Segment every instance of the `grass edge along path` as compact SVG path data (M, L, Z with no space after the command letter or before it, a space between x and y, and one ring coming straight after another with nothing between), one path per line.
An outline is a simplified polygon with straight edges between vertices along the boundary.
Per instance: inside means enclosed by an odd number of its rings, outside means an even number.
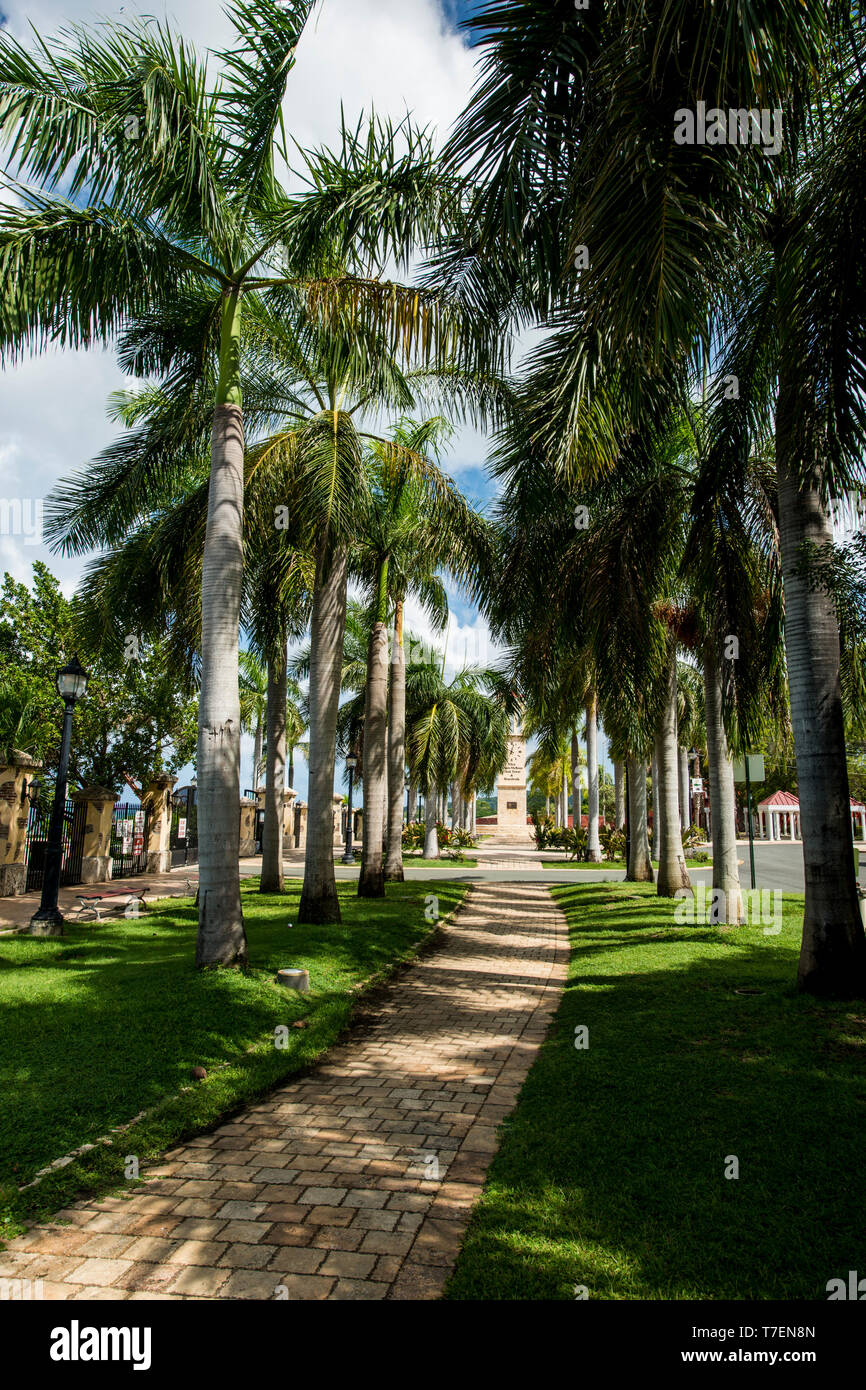
M794 989L804 899L786 893L780 933L766 934L762 923L734 929L674 924L675 903L657 898L652 886L600 883L550 885L553 898L568 916L572 949L569 979L554 1024L505 1127L444 1297L463 1300L827 1299L827 1281L866 1268L866 1246L858 1181L866 1107L866 1008L849 1002L816 1000ZM585 1048L576 1046L580 1027L588 1028Z
M463 901L469 885L457 882L436 882L438 918L427 910L429 884L389 884L385 901L357 899L353 884L338 885L344 922L340 927L293 927L291 938L285 928L298 904L299 888L277 895L260 895L252 878L242 887L251 964L248 972L197 972L193 965L196 913L191 899L156 904L138 919L66 925L64 938L43 941L23 936L4 939L0 961L0 1008L7 1019L0 1054L0 1109L6 1154L11 1131L18 1130L32 1147L12 1171L8 1157L0 1181L0 1243L20 1232L26 1221L46 1218L79 1196L104 1195L122 1182L124 1196L136 1188L124 1176L128 1157L135 1156L142 1168L180 1140L208 1131L246 1103L317 1062L350 1025L353 1011L362 998L429 947ZM52 1094L74 1109L120 1045L116 1011L123 1009L124 948L140 957L155 937L153 981L159 995L171 984L177 1001L204 1002L201 1027L178 1044L179 1058L156 1074L123 1086L123 1058L111 1058L113 1092L105 1107L81 1111L79 1129L50 1130ZM150 1029L155 1043L166 1044L166 999L161 996L151 1019L141 1015L142 993L128 995L135 1032L128 1045L128 1067L150 1057L144 1042ZM101 964L115 1019L101 1050L94 1005ZM276 983L274 975L281 964L310 969L311 992L301 996ZM74 1025L78 1060L74 1071L62 1060L56 1082L50 1073L52 1054L63 1048L75 1009L82 1015ZM16 974L38 987L19 1001L23 1016L16 1039L8 1011ZM48 1069L38 1080L42 1113L27 1113L28 1067ZM37 1171L87 1142L96 1146L29 1186ZM28 1006L46 1011L28 1059ZM62 984L72 997L66 1019L61 1000L52 1007L46 993ZM219 1034L227 1007L237 1014L233 1041ZM192 1065L206 1065L207 1080L189 1085ZM65 1098L76 1074L82 1076L80 1097ZM275 1027L287 1025L279 1048L275 1042Z

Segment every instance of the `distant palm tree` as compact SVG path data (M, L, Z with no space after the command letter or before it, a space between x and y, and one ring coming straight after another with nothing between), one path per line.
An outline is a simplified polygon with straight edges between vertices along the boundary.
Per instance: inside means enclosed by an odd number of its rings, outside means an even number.
M518 704L499 671L467 666L449 682L445 681L443 667L431 660L419 669L416 683L407 692L408 744L412 777L425 799L425 858L439 858L437 826L439 797L455 782L466 792L504 767L507 756L509 721Z
M263 735L267 704L267 676L266 667L254 652L241 650L239 654L240 682L240 703L242 727L254 735L254 744L252 785L254 790L258 788L262 767Z

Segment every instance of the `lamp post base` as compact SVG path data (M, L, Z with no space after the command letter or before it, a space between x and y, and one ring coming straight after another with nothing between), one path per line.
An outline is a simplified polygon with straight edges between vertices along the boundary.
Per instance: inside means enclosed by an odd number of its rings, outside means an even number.
M58 909L48 909L36 913L31 919L27 934L42 937L58 937L63 935L63 929L64 917Z
M357 862L353 853L350 852L341 857L341 862L343 865L354 866Z

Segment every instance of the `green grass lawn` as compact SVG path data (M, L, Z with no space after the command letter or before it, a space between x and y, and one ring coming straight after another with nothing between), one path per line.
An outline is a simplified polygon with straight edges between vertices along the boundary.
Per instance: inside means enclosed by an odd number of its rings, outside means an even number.
M321 1054L346 1026L360 989L412 955L436 928L425 919L426 884L388 884L386 900L358 900L353 884L338 885L344 922L338 926L294 926L301 886L295 883L284 896L259 896L255 879L242 884L251 965L248 972L198 972L193 965L197 914L191 900L160 904L139 918L67 924L63 939L11 937L0 940L0 1234L11 1234L19 1218L58 1209L75 1190L95 1190L121 1175L123 1155L154 1156L183 1135L194 1133ZM50 1162L156 1105L157 1113L122 1135L110 1149L99 1148L21 1195L16 1190ZM275 970L286 965L309 969L311 992L303 997L275 983ZM440 916L450 914L462 898L467 885L437 881ZM308 1027L289 1031L286 1050L276 1048L274 1028L304 1018ZM196 1064L207 1068L208 1078L178 1097Z
M794 989L803 899L786 895L782 935L765 937L760 926L727 930L673 924L673 906L642 885L592 883L554 886L550 890L569 918L573 948L570 977L554 1027L521 1092L447 1291L451 1299L574 1299L579 1285L594 1299L826 1299L827 1280L866 1270L862 1183L866 1127L866 1007L799 996ZM575 1027L588 1027L588 1049L575 1049ZM739 1179L725 1178L726 1158L739 1159Z

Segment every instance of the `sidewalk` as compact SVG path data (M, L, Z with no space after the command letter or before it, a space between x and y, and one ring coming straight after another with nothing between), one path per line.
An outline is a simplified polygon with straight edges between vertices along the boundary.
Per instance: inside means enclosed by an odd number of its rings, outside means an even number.
M568 940L566 920L542 885L475 885L439 947L384 991L364 1035L334 1047L318 1067L237 1114L232 1120L170 1152L127 1197L79 1203L58 1213L61 1223L34 1227L0 1253L0 1278L43 1280L46 1300L248 1299L427 1300L441 1295L498 1143L497 1126L509 1114L557 1007L567 972Z
M80 884L59 889L58 904L64 916L76 920L79 906L78 895L108 893L140 892L147 888L147 901L154 901L160 897L189 896L186 886L187 878L197 883L198 865L193 864L160 874L143 874L121 879L113 879L104 883L88 885ZM26 927L40 904L40 893L36 891L19 896L0 898L0 932ZM261 860L242 861L242 875L247 862L260 866ZM193 886L192 896L197 890Z

